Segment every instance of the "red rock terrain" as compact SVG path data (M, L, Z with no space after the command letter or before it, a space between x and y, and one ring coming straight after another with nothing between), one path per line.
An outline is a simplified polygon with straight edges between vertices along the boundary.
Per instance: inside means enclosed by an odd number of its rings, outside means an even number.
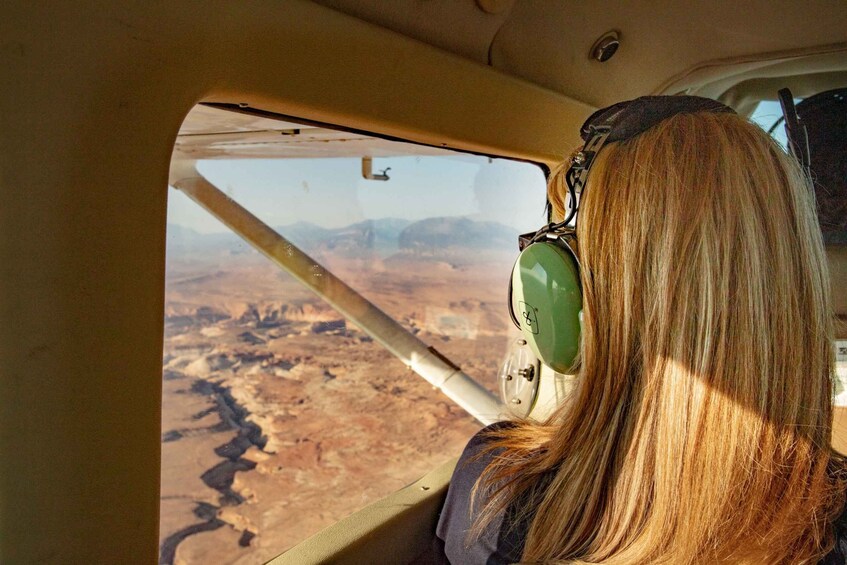
M161 563L261 563L349 514L411 482L458 453L480 424L301 286L254 253L197 260L169 258L163 372ZM319 260L419 336L494 390L497 368L512 333L504 307L509 260L499 257L466 264L406 255L377 261L347 260L325 253Z

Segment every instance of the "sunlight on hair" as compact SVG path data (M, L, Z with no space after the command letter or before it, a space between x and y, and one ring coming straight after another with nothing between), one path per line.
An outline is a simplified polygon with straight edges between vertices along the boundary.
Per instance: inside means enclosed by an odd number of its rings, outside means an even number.
M529 562L608 563L815 563L834 544L831 523L844 506L844 462L830 447L834 366L829 280L812 193L797 163L758 127L732 114L689 114L672 117L632 139L607 145L595 160L583 198L577 227L582 275L584 312L579 383L568 408L544 424L521 423L495 436L491 448L505 450L486 470L478 486L487 502L477 524L482 524L521 496L523 513L533 512L522 559ZM556 214L563 213L563 169L555 169L547 189ZM536 488L541 476L550 482L542 489Z

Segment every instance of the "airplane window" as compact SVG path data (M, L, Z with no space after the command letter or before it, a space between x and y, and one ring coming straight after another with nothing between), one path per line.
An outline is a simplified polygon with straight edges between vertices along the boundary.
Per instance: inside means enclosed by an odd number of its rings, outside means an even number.
M783 148L787 148L787 138L782 120L783 115L780 104L777 100L761 100L750 117L750 120L757 124L770 134ZM800 99L796 99L794 103L799 103Z
M323 528L402 487L458 453L481 424L393 356L360 328L265 258L179 190L169 190L163 390L160 563L261 563ZM200 176L248 210L490 390L496 392L498 367L516 335L505 306L508 277L517 251L517 235L544 223L545 181L541 169L531 164L460 153L198 106L186 119L175 147L172 168Z

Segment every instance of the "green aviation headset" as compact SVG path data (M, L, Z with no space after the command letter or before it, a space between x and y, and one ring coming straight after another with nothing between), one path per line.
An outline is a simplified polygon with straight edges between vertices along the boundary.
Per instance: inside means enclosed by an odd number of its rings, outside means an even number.
M568 187L569 212L562 222L549 224L536 231L519 236L520 254L513 268L509 286L509 311L512 321L522 332L523 338L540 361L560 374L573 373L580 347L580 331L583 302L575 230L579 199L583 197L588 174L596 156L605 144L630 139L666 119L679 114L702 112L719 113L735 113L732 109L714 100L693 96L646 96L598 110L588 118L581 128L582 149L574 155L565 176Z

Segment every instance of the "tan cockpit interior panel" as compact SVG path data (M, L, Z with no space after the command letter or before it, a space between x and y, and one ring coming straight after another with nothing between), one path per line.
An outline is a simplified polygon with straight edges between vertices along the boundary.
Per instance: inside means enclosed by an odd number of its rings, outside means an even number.
M363 563L411 563L430 552L439 514L457 460L451 460L406 487L323 530L271 561L268 565L297 565L327 563L357 565ZM428 559L422 559L420 563L427 563Z
M847 4L825 0L802 2L756 0L744 2L684 2L665 0L648 4L608 0L585 2L564 2L545 0L460 1L452 0L400 0L388 3L378 0L315 0L320 3L435 46L598 107L648 93L673 92L704 85L699 75L683 80L692 70L744 62L792 58L796 55L841 51L841 70L845 69ZM595 42L611 29L620 32L620 52L602 65L588 56ZM826 12L828 18L815 17Z
M556 160L574 141L576 129L591 107L396 33L303 0L214 3L120 3L90 0L73 3L6 2L0 9L0 62L5 80L0 93L0 309L4 322L0 327L0 501L0 563L150 563L157 560L161 421L161 385L167 185L170 158L182 119L198 101L244 104L268 111L400 137L437 146L449 146L543 162Z
M809 2L658 2L645 9L642 3L481 0L364 0L255 0L251 2L128 2L109 0L54 2L7 0L0 5L0 205L0 534L0 563L151 563L157 561L161 420L162 350L168 169L177 133L185 116L198 102L223 103L422 143L551 164L576 144L578 127L596 105L652 92L706 87L721 80L716 97L731 91L741 101L747 96L740 85L769 77L762 62L807 57L828 79L847 70L847 2L820 0ZM620 52L604 64L589 58L590 47L599 36L612 29L620 31ZM743 66L736 79L726 80L733 65Z

